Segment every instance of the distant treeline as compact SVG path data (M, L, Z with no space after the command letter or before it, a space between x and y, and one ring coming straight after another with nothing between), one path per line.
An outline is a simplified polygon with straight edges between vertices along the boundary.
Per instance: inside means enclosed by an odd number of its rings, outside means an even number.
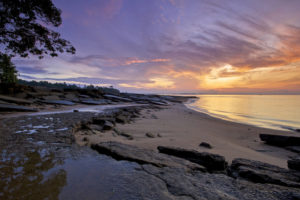
M112 87L100 87L92 85L88 85L86 86L80 87L74 84L60 83L51 83L47 81L28 81L20 79L18 79L18 84L23 85L37 87L43 87L53 89L79 89L96 90L100 90L104 92L105 93L119 94L120 92L119 90Z

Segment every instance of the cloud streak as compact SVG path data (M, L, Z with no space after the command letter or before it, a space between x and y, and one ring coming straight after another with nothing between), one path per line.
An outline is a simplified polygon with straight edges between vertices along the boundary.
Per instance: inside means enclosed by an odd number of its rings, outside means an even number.
M300 1L265 0L267 1L247 0L242 2L238 0L229 1L213 0L192 0L188 1L176 0L169 1L123 0L88 1L84 3L80 1L74 1L71 6L65 1L58 1L54 2L65 12L64 19L64 24L61 30L62 35L67 35L77 48L78 53L75 57L63 56L54 61L49 58L41 61L31 59L32 63L20 60L16 63L20 72L40 79L63 80L90 84L108 84L127 91L175 91L182 92L189 91L200 92L213 90L220 91L267 91L274 90L300 92L299 81L300 73L299 69L300 53L300 14L296 8L300 7Z

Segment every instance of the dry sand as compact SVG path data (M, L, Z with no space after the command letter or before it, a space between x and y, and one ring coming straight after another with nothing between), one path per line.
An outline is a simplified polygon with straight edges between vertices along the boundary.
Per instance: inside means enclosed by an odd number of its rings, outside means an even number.
M256 127L249 125L241 124L214 118L208 115L191 110L182 104L175 104L164 109L156 110L142 110L142 114L135 122L128 124L118 124L116 128L118 131L133 136L132 141L125 137L113 134L113 131L103 133L99 132L95 134L83 137L88 137L89 144L107 141L118 141L123 143L130 144L145 148L156 150L157 146L162 145L167 146L178 147L200 151L205 151L218 154L225 156L226 160L230 162L235 158L244 158L256 160L276 165L282 167L287 168L287 161L290 156L296 156L296 154L281 148L266 145L259 140L259 133L298 135L300 133L286 132ZM198 146L202 142L206 142L212 145L213 149L209 149ZM75 136L79 144L86 144L82 141L83 136L76 134ZM150 133L156 137L153 138L147 137L145 133Z

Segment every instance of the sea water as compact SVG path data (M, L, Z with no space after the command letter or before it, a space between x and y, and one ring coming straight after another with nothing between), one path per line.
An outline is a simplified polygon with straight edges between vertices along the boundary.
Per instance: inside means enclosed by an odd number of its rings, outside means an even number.
M281 130L300 131L300 95L193 95L199 97L186 104L191 109L208 114L215 117L236 122L249 124L261 127Z

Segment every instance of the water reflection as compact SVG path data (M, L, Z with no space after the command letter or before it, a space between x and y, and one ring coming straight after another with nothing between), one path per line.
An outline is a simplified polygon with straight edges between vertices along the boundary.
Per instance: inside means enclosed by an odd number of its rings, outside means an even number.
M299 129L300 119L300 95L197 95L199 99L187 105L191 108L201 112L204 112L210 115L224 119L244 123L246 123L262 127L283 130L295 129Z
M51 171L54 167L63 163L60 159L57 159L53 153L47 154L43 154L43 151L37 150L27 152L23 154L19 152L8 153L5 149L1 152L0 163L0 199L28 199L32 200L39 199L49 199L53 200L58 199L60 193L62 189L66 184L67 176L66 171L62 169Z

